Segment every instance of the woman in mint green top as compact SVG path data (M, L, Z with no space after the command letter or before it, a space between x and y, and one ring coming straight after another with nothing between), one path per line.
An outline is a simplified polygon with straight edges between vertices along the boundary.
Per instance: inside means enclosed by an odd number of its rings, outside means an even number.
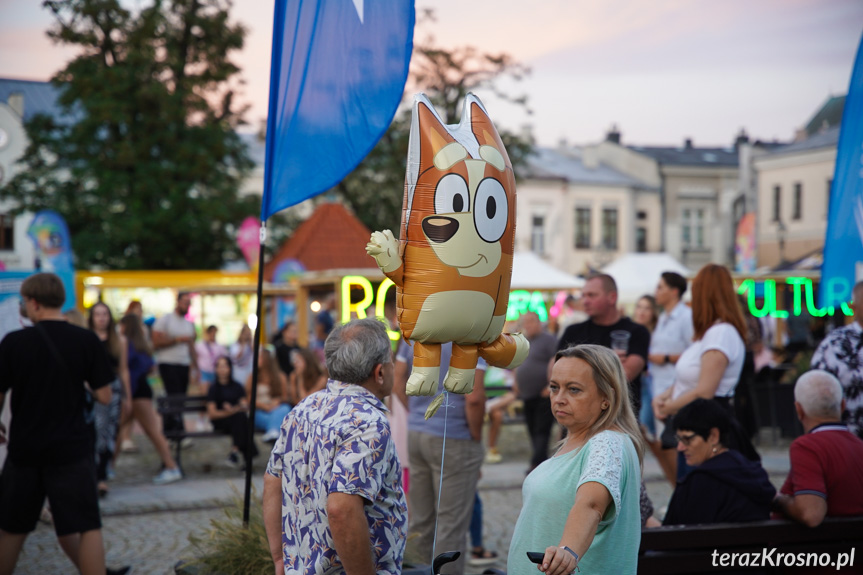
M527 477L523 485L523 506L516 524L507 562L507 575L534 574L537 569L550 575L567 575L578 567L579 575L604 574L627 575L636 573L641 531L639 504L641 465L644 448L630 401L622 365L616 354L604 346L582 345L559 351L556 356L549 384L553 416L567 431L567 438L554 456L541 464ZM544 552L542 563L535 566L526 556L527 551Z

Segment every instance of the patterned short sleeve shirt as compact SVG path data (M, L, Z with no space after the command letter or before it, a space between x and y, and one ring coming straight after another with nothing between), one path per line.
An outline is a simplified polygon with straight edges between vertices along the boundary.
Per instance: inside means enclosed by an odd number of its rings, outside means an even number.
M359 495L366 500L365 510L369 526L369 535L378 574L400 574L406 539L407 507L401 480L401 470L383 403L364 387L330 380L326 389L312 395L295 407L285 419L267 467L267 473L282 480L282 544L286 574L318 575L343 573L344 569L335 550L326 512L327 495L334 492Z
M842 385L846 402L846 410L843 414L843 419L848 425L849 430L863 437L863 328L855 321L848 325L831 331L817 348L811 360L811 368L827 371L835 375Z

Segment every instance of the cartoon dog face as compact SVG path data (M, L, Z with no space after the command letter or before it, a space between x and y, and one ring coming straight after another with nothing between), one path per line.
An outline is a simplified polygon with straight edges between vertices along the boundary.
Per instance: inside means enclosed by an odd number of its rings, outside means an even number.
M461 123L450 127L443 123L426 97L422 95L416 96L410 142L409 159L406 181L406 199L401 238L429 246L442 264L456 270L460 276L476 278L489 276L499 270L502 253L511 255L513 251L515 218L515 184L511 164L498 134L480 101L471 94L466 98Z

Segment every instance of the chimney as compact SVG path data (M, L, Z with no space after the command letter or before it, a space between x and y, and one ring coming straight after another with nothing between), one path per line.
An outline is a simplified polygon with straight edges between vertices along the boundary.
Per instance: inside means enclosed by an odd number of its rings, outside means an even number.
M585 168L592 170L599 168L599 155L596 146L585 146L582 150L581 160Z
M620 145L621 139L621 134L618 129L616 124L613 124L611 128L607 133L606 137L606 141L614 143Z
M750 142L749 137L744 128L741 128L738 134L735 139L734 144L735 149L739 149L740 145L745 144Z
M24 114L24 97L22 93L18 92L10 93L8 100L8 104L16 114L23 118Z
M689 150L693 149L693 143L691 138L686 138L684 142L684 149Z

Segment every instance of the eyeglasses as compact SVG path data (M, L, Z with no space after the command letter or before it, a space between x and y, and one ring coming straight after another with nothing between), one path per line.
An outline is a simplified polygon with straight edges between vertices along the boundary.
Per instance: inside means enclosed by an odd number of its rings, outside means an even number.
M686 446L689 446L692 441L697 435L696 432L688 435L683 435L677 434L673 437L677 442L681 443Z

